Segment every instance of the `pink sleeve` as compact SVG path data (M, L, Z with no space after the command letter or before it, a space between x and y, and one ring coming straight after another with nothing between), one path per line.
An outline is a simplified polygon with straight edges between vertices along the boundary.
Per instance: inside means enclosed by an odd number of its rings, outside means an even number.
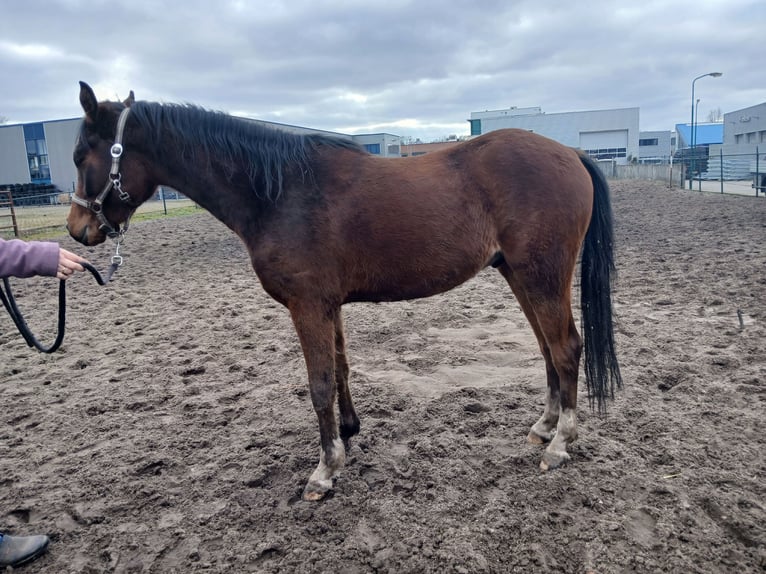
M46 276L57 276L60 246L54 242L49 242L13 240L6 240L0 239L0 277L7 277L11 276L23 278L39 275Z

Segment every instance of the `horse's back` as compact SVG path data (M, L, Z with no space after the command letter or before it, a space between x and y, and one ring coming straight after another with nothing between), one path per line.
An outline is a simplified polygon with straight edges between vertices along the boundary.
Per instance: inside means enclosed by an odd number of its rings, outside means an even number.
M505 129L494 131L449 148L421 156L389 160L379 158L374 161L375 171L383 167L397 183L397 189L443 206L456 221L481 223L483 233L489 233L500 239L509 232L532 237L535 229L550 236L576 234L581 241L590 219L593 201L593 183L576 150L538 134L518 129Z

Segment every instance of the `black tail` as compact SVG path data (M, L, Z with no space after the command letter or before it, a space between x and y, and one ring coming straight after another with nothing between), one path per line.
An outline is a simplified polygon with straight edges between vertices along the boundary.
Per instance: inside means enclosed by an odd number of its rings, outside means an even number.
M595 403L600 413L606 412L606 399L614 397L614 388L622 388L622 378L616 356L612 312L611 285L615 271L614 252L613 221L608 183L596 163L589 157L582 155L581 160L591 177L594 189L593 211L590 224L585 237L581 260L581 306L584 347L584 364L588 396L591 409Z

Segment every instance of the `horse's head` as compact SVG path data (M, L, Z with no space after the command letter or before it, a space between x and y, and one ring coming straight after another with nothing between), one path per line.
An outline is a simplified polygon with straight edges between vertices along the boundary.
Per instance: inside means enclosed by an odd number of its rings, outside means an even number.
M134 101L133 91L124 102L98 102L90 86L81 81L80 100L85 114L75 146L73 157L78 173L78 180L70 211L67 217L67 229L73 238L86 245L95 245L101 243L109 236L118 237L124 230L135 209L152 195L156 187L146 169L147 163L140 151L138 139L129 124L129 110Z

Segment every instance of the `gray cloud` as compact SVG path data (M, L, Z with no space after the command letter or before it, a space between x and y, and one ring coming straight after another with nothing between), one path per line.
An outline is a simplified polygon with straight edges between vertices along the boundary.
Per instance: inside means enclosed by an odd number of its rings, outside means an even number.
M140 99L192 102L211 108L269 120L348 132L383 131L426 138L466 132L469 112L513 106L541 106L546 113L617 107L641 107L641 129L668 129L689 118L692 78L710 71L724 71L724 77L697 82L701 116L718 107L726 112L766 101L766 83L761 72L762 25L766 20L766 5L761 0L616 2L595 0L573 3L487 0L442 2L393 0L383 3L347 1L233 1L67 0L5 4L0 22L0 74L4 80L0 100L0 115L19 122L80 116L77 80L87 80L104 100L123 97L133 88Z

